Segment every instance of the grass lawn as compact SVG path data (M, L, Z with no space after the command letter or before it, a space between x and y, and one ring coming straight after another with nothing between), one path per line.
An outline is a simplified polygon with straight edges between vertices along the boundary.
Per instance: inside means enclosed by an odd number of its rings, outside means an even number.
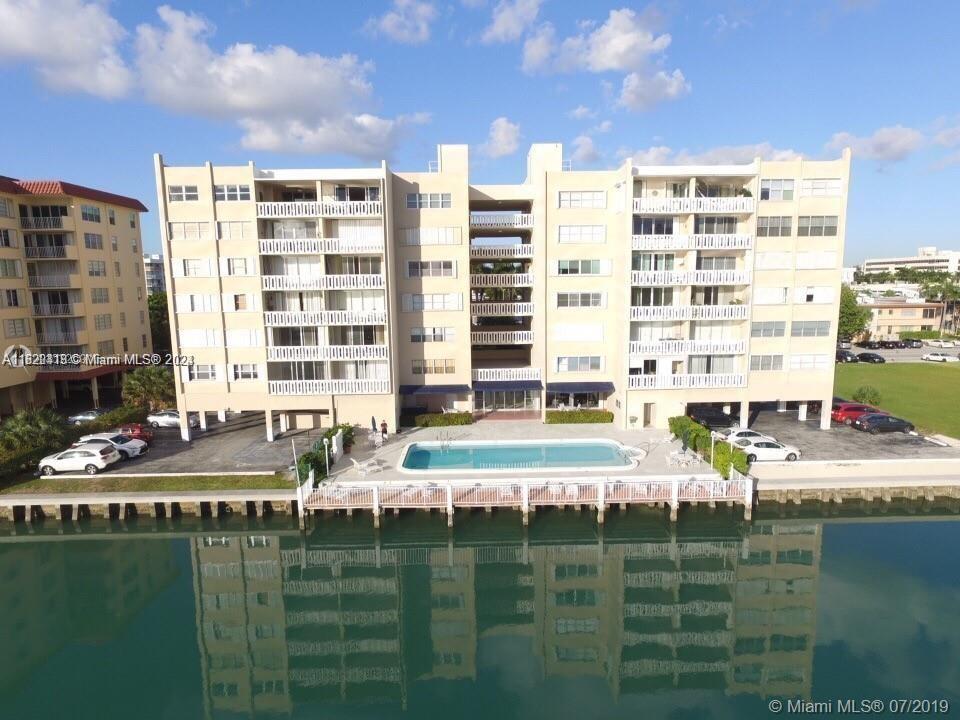
M858 363L836 365L834 393L851 401L856 388L865 385L873 385L881 394L880 408L889 413L908 420L924 431L943 434L960 439L960 364L932 363L890 363L879 365Z
M0 490L0 494L29 493L37 494L50 493L123 492L148 491L189 491L267 489L293 489L293 482L281 474L265 474L261 475L188 475L172 477L155 476L145 477L129 477L93 476L88 479L59 479L55 476L30 479L3 486Z

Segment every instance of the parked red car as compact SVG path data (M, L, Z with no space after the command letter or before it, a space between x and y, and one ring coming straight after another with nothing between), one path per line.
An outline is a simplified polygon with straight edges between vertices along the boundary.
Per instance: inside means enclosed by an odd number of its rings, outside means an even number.
M886 415L886 413L871 406L859 403L845 402L834 403L832 407L831 418L833 421L847 425L852 425L854 421L862 415L867 414L879 414Z
M149 427L139 423L131 423L119 427L116 432L145 442L149 445L151 444L154 436L153 432Z

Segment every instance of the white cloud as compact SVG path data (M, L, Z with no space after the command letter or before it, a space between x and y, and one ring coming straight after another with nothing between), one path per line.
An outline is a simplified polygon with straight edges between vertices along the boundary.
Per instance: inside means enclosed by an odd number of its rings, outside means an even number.
M878 129L871 136L859 137L847 132L841 132L834 134L826 146L829 150L839 150L847 146L851 147L854 156L882 162L894 162L901 161L918 149L924 143L924 137L922 133L914 129L898 125Z
M524 42L522 58L522 70L530 75L545 68L555 50L555 31L551 23L545 23L535 30Z
M484 43L499 43L515 41L519 39L528 27L532 25L537 18L542 0L500 0L494 8L490 23L484 31L481 38Z
M577 107L568 112L568 116L574 119L580 120L595 117L596 113L588 107L584 105L578 105Z
M592 132L599 133L607 133L612 129L613 125L612 121L608 120L604 120L592 128Z
M576 165L589 165L595 163L599 158L599 153L596 148L593 139L588 135L580 135L574 139L573 143L574 149L571 158Z
M632 165L663 165L669 162L673 151L667 146L652 146L645 149L632 151L626 148L618 149L617 156L622 159L630 158Z
M945 147L952 147L960 144L960 125L952 127L948 127L941 130L934 136L934 142Z
M386 119L367 114L341 116L310 125L298 120L271 122L255 119L242 119L241 124L245 132L240 144L247 149L264 151L302 153L317 153L348 152L362 158L379 159L385 155L385 149L395 145L399 134L405 127L427 121L425 115L401 116L395 119Z
M519 124L512 123L505 117L498 117L491 123L487 142L482 145L480 149L486 155L492 158L496 158L512 154L519 148L520 128Z
M663 101L676 99L690 92L691 87L680 70L676 68L671 75L663 71L659 71L651 75L645 75L635 72L630 73L624 78L618 104L631 110L638 111L646 111Z
M431 24L437 17L437 9L429 2L422 2L418 0L394 0L393 8L380 17L369 19L366 25L366 29L371 32L385 35L397 42L411 44L422 44L430 38Z
M720 146L696 153L686 149L675 151L668 146L660 145L638 150L620 149L616 155L620 158L631 158L632 163L636 165L697 164L743 164L751 162L758 157L767 160L788 160L798 158L802 155L791 149L778 149L768 142L753 144Z
M113 99L127 95L133 84L133 76L120 54L118 46L127 33L120 23L112 17L103 3L78 0L0 0L0 61L23 62L34 65L43 83L53 90L83 92L107 99Z

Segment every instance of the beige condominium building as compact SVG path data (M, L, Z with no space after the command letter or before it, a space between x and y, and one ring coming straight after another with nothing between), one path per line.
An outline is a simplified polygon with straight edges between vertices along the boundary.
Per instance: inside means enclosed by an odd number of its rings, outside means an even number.
M850 154L828 161L756 161L742 165L635 166L628 162L609 171L570 171L559 144L534 144L528 153L526 179L521 184L471 185L467 146L443 144L426 172L394 172L385 165L363 169L264 170L254 166L168 166L155 157L172 332L178 354L194 359L176 376L180 413L268 410L267 437L272 438L276 413L282 428L387 420L392 429L402 413L445 408L539 420L548 408L604 407L622 428L661 427L692 402L738 407L745 422L751 402L798 402L804 418L808 401L831 402Z
M136 199L60 181L34 181L0 177L0 344L0 357L12 346L23 346L33 354L65 356L66 362L16 367L7 362L0 364L0 416L69 398L71 392L98 405L101 386L117 387L122 364L100 364L82 355L111 357L150 352L152 348L143 275L140 213L148 210Z
M892 299L881 299L869 305L863 305L870 310L871 314L864 336L877 340L892 340L900 339L901 333L923 331L940 331L943 318L944 304L940 302L914 302Z
M865 273L895 272L901 270L938 271L953 274L960 272L960 251L939 250L933 246L918 247L917 255L913 256L882 258L870 258L865 260L859 268Z

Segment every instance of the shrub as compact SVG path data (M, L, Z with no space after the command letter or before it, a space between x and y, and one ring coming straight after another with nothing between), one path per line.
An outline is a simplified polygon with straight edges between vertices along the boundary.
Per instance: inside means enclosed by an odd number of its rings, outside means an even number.
M869 385L865 385L857 388L853 394L853 401L873 406L878 406L881 401L881 395L878 389Z
M547 411L546 416L546 424L569 424L592 423L612 423L614 417L611 411L596 409L578 409L580 410L556 411Z
M731 463L731 453L733 467L744 474L748 471L747 455L742 449L732 446L725 441L719 440L712 442L710 430L686 416L676 416L668 419L668 427L673 435L686 442L687 446L697 452L716 469L723 478L728 477ZM714 450L711 458L711 446Z
M354 432L355 434L355 429L353 425L347 424L340 424L335 427L339 430L342 430L343 434L343 441L345 448L353 445L355 441Z
M732 454L732 466L738 471L744 474L748 472L749 465L746 453L740 448L734 447L724 441L717 441L715 444L715 452L712 465L722 477L727 478L729 474L729 469L731 465L731 452Z
M937 339L939 338L954 339L957 337L948 333L941 333L935 330L928 330L926 331L904 331L899 333L899 337L901 340L910 339Z
M690 448L700 452L706 446L706 454L709 454L710 438L710 432L708 429L686 416L676 416L668 419L668 427L673 435L685 443Z
M44 448L22 448L18 450L0 453L0 477L4 480L13 480L20 474L25 472L36 471L40 460L46 456L55 452L58 448L42 447Z
M311 469L314 471L316 481L323 479L326 475L326 460L321 446L321 452L309 451L301 455L298 459L297 463L298 475L301 482L306 480Z
M425 413L414 416L414 424L419 427L435 427L468 425L473 423L473 418L472 413L466 412L458 412L454 413Z

